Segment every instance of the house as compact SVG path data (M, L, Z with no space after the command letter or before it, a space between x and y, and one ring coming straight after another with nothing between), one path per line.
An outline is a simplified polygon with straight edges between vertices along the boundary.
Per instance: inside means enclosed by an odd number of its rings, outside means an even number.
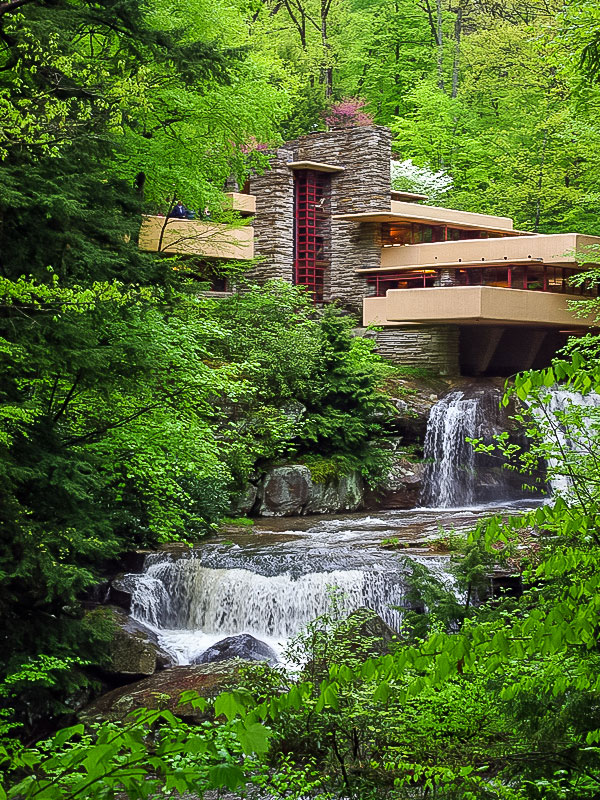
M510 218L453 210L424 204L425 196L391 190L391 132L382 126L339 129L307 135L286 143L273 152L270 169L251 178L243 193L231 194L233 205L253 215L253 226L240 229L243 241L222 241L221 257L252 257L251 237L261 261L250 268L249 277L259 283L275 277L306 286L317 304L337 301L349 310L362 314L363 325L382 328L375 334L379 350L390 359L402 364L426 367L441 374L502 375L546 365L569 334L586 331L592 320L577 318L567 305L575 293L595 293L595 288L573 288L568 279L581 270L575 254L600 243L600 238L572 233L546 235L516 230ZM173 252L186 252L175 231L173 240L166 239ZM155 249L157 233L146 239L147 249ZM216 253L206 244L204 255L210 257Z

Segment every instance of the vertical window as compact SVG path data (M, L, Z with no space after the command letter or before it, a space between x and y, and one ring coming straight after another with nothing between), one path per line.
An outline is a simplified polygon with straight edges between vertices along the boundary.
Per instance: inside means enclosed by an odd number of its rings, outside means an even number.
M327 243L327 228L328 218L324 207L327 200L329 177L312 170L302 170L295 173L294 193L295 209L295 223L294 242L295 246L294 277L296 285L305 285L312 295L315 303L323 302L325 269L330 265L326 255Z

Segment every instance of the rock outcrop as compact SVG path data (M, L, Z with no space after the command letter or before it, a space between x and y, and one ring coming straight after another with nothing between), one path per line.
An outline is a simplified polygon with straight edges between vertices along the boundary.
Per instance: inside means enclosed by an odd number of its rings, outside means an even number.
M228 637L214 644L194 659L193 664L202 664L222 662L236 658L252 661L265 661L271 664L276 664L278 660L276 654L271 647L249 634L242 634Z
M95 609L87 615L87 625L103 630L110 636L109 645L109 661L104 667L105 671L111 675L127 679L146 675L147 676L172 665L172 659L160 646L155 633L144 625L128 616L121 609L109 606L103 606Z
M121 573L113 578L110 582L108 593L108 601L111 605L115 605L129 613L131 609L131 599L135 584L131 574Z
M160 709L169 710L190 723L197 723L207 718L206 713L189 705L179 705L180 697L183 691L193 690L203 697L210 699L218 695L232 684L239 668L240 661L230 661L217 663L191 666L179 666L164 670L142 680L112 690L102 695L80 712L79 717L86 723L102 721L116 721L124 719L129 713L139 708Z
M268 472L260 485L261 502L259 512L261 516L294 516L301 515L308 501L312 482L309 469L303 465L291 465L289 466L277 467Z
M307 514L330 513L341 511L354 511L360 509L363 505L364 490L362 478L357 471L321 482L313 481L309 468L301 464L275 467L266 474L259 487L260 504L258 510L259 516L298 516Z
M377 656L387 654L393 641L398 637L397 633L377 614L371 609L363 607L351 613L346 620L348 631L342 634L351 647L365 654L365 647L368 655Z
M379 488L365 491L364 506L368 509L404 509L413 508L418 505L421 494L425 469L425 465L421 462L412 461L407 458L402 447L403 441L401 437L388 439L389 448L392 452L392 463L386 478Z
M252 483L248 483L232 505L232 513L236 516L244 516L252 512L257 500L258 494L258 487Z
M329 652L326 658L318 653L304 665L302 672L303 679L319 682L327 675L332 662L337 659L345 659L352 655L362 660L388 654L393 647L394 641L398 639L398 635L373 609L362 607L357 609L337 625L330 635L331 648L327 648Z

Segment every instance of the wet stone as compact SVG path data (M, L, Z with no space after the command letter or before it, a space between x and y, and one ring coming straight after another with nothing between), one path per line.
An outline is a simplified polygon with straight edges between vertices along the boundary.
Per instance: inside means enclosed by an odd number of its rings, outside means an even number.
M271 647L249 634L240 634L240 635L228 637L214 644L193 660L193 664L201 664L221 662L236 658L252 661L265 661L271 664L277 663L277 656Z
M207 713L188 704L180 706L180 696L184 691L194 690L202 697L211 699L235 684L235 678L239 669L239 660L191 666L176 666L138 681L105 693L79 713L79 717L85 723L122 720L133 711L140 708L169 710L187 722L197 723L207 718Z

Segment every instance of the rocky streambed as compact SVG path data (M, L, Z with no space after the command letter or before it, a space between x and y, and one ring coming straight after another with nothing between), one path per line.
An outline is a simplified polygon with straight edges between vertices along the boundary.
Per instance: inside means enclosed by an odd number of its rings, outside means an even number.
M340 618L368 608L387 629L399 630L405 610L413 607L412 577L418 567L452 591L458 591L448 565L447 540L472 528L484 514L504 509L507 514L532 503L531 498L516 502L524 493L496 458L475 456L464 444L466 436L482 437L485 442L506 427L505 411L499 411L500 387L493 381L471 383L463 381L436 403L437 396L426 389L409 395L412 407L403 398L396 401L398 415L385 441L392 455L391 471L379 492L367 490L358 472L318 481L304 464L277 465L250 486L235 511L257 515L251 527L232 526L193 547L182 544L167 545L157 552L132 554L126 572L112 580L100 606L89 614L112 626L111 658L105 670L111 685L139 680L161 684L157 691L164 694L164 682L184 675L212 686L224 672L218 664L235 665L237 658L284 663L286 643L316 618L334 611ZM425 449L426 463L415 463L406 457L408 447ZM425 499L429 507L417 507Z
M412 571L417 564L452 590L456 587L449 569L448 538L466 532L485 514L495 511L515 512L522 504L446 510L418 509L310 517L261 519L251 527L226 526L220 535L191 547L178 543L164 546L161 551L132 553L128 571L112 580L104 602L90 613L112 624L111 663L106 668L108 685L114 687L87 710L88 716L116 718L135 705L152 704L153 693L166 699L187 688L194 688L209 696L220 691L235 677L237 659L262 660L271 664L284 662L286 642L317 616L333 612L342 618L363 607L375 612L380 636L401 626L402 608L412 608L409 593Z

